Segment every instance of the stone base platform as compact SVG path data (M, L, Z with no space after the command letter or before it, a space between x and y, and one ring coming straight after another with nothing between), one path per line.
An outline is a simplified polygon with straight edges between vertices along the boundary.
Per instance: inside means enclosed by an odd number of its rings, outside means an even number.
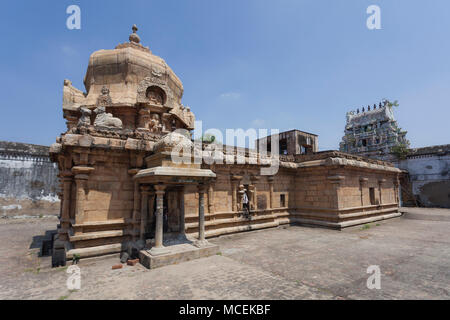
M309 219L298 217L291 218L291 221L296 224L304 226L309 226L313 227L317 226L322 227L333 229L342 230L342 229L355 226L374 222L384 220L395 218L402 216L402 213L398 212L392 212L394 213L383 214L372 216L371 217L355 219L347 221L337 222L333 222L321 220Z
M147 250L141 250L139 254L140 263L147 268L151 269L173 264L177 264L183 262L210 256L217 254L219 251L219 246L209 243L206 245L201 247L197 247L192 244L187 243L177 244L165 247L169 251L163 254L153 255Z

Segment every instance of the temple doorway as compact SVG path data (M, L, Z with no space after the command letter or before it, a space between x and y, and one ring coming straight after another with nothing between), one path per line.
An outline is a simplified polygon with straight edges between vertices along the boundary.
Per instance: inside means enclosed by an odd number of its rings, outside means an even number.
M181 207L180 203L182 194L179 187L172 187L168 188L163 197L163 234L176 234L180 233L181 220ZM152 239L155 237L156 219L156 209L157 211L156 197L153 197L152 203L149 204L148 221L146 235L146 239Z

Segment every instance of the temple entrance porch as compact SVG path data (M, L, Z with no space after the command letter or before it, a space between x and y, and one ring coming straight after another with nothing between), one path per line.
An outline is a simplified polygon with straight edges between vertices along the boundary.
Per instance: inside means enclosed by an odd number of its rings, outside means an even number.
M209 244L205 237L205 220L204 216L205 208L205 196L209 182L216 176L210 170L187 168L154 167L140 170L134 175L134 181L137 186L136 190L140 190L140 194L134 198L140 197L140 219L137 219L137 210L134 221L139 220L139 239L135 239L138 246L143 248L139 253L140 263L149 268L153 268L216 254L219 250L218 246ZM195 185L197 189L199 202L198 206L199 222L197 239L188 239L185 234L185 210L184 206L185 190L186 185Z
M184 235L182 228L183 222L184 211L182 207L184 204L184 186L169 186L166 190L163 196L163 233L169 238L177 238ZM151 195L149 201L147 216L148 216L147 223L145 227L145 234L144 236L146 240L155 238L156 224L156 211L157 205L156 196ZM153 185L150 185L150 189L152 189Z

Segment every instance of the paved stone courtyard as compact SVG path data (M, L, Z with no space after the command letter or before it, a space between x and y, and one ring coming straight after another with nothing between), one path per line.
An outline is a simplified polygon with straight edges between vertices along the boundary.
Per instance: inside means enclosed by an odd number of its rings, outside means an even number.
M151 270L145 269L142 265L130 266L125 265L122 269L112 270L111 266L119 262L117 256L81 261L81 290L69 291L66 286L67 275L65 267L50 269L50 257L38 257L39 243L46 230L54 230L57 223L56 218L0 220L0 299L450 299L450 221L437 221L408 219L407 213L404 217L340 231L296 226L223 236L209 240L221 246L221 254L211 257ZM369 265L379 265L381 270L381 290L370 290L365 286L369 275L365 272Z

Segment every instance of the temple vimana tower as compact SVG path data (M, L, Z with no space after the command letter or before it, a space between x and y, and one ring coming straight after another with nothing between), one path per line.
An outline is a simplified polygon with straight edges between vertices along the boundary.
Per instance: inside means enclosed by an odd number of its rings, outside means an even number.
M390 155L391 149L396 146L401 145L409 146L409 142L406 138L406 132L399 127L394 117L392 106L386 100L378 105L374 104L372 110L369 104L366 111L363 106L361 113L359 109L347 113L347 120L345 128L345 133L340 144L340 151L383 160L392 159Z
M335 151L317 152L317 136L308 134L291 154L287 151L278 157L264 157L255 150L244 150L243 161L229 161L237 158L237 148L227 148L220 153L227 161L219 162L193 161L175 162L171 156L174 152L189 160L205 146L198 148L191 138L195 118L191 109L182 104L183 84L164 60L142 45L135 25L127 43L120 44L111 50L98 50L91 55L84 80L85 92L76 89L68 79L63 82L63 113L68 128L50 148L50 155L59 168L61 206L57 236L54 242L53 259L57 265L74 257L82 258L120 252L138 253L141 261L147 259L147 267L158 266L157 257L170 257L179 251L172 244L180 241L198 256L213 254L216 249L207 239L216 236L289 224L313 225L336 229L399 216L398 207L399 170L389 163ZM272 166L276 162L279 168L270 175L260 170ZM244 192L249 196L249 212L244 212L243 199ZM381 108L370 112L388 117L389 110ZM290 149L287 139L286 150ZM367 125L364 119L360 125Z

